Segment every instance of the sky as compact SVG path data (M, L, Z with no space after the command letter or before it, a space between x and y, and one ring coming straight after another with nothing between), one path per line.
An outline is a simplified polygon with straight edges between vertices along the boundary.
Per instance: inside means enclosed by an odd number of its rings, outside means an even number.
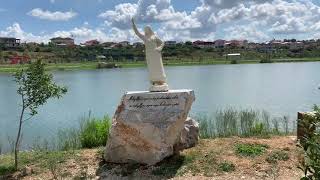
M150 25L159 37L164 40L187 41L203 40L208 41L219 39L244 39L256 42L263 42L275 39L320 39L320 0L0 0L0 37L7 36L19 38L24 42L42 42L47 43L52 37L73 37L79 43L89 40L96 39L103 42L112 41L117 42L127 40L131 42L139 41L132 31L131 20L133 16L141 32L146 25Z

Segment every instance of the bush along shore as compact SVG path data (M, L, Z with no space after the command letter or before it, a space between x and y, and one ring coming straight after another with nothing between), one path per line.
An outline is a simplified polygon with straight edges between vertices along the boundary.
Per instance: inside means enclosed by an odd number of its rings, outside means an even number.
M54 141L37 140L30 151L20 152L19 157L21 162L16 172L14 169L13 158L12 154L0 155L0 179L73 179L116 178L127 176L129 177L153 179L178 178L184 178L197 177L201 179L208 177L217 177L217 179L253 178L257 179L300 179L304 175L300 169L296 168L299 164L298 158L303 152L302 148L296 147L294 134L296 130L288 117L275 118L265 111L257 111L249 109L239 110L232 108L218 111L214 115L198 114L193 117L199 121L200 133L200 143L195 147L184 151L178 155L173 156L154 166L147 166L133 163L120 165L108 163L103 160L104 147L107 141L112 120L107 116L99 119L90 115L81 119L78 127L59 130L56 143L52 144L47 143Z

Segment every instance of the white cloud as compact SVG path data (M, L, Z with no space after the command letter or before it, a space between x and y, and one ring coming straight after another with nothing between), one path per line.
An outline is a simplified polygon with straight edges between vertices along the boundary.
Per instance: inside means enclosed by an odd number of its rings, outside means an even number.
M21 29L20 24L15 22L11 26L7 27L4 31L0 31L0 36L14 37L18 38L22 40L22 42L26 41L39 42L48 42L49 36L46 35L42 36L37 36L31 33L28 33L22 30L22 27Z
M229 27L225 29L224 30L225 34L226 34L225 38L228 40L236 39L241 40L248 40L252 42L260 42L270 40L270 37L265 33L261 30L259 29L255 23L251 23L253 24L246 25L242 25Z
M300 37L320 34L320 7L311 0L236 0L232 1L222 0L201 0L199 5L189 12L176 10L170 0L138 0L137 3L124 3L116 5L113 9L106 10L97 16L103 20L104 25L98 27L92 28L90 23L86 22L81 25L70 30L63 30L52 33L46 36L74 36L78 42L90 39L97 39L107 41L137 40L131 29L131 18L135 17L138 25L149 23L158 28L155 30L160 37L165 40L213 40L216 38L239 39L247 39L253 41L264 41L274 37ZM58 20L65 20L73 18L77 14L71 11L69 12L52 12L39 9L34 9L27 14L43 19ZM26 37L31 36L31 33L24 33Z
M72 11L62 12L58 11L52 12L47 10L43 10L39 8L36 8L27 13L28 15L41 19L55 21L67 21L77 16L77 13L76 13Z
M53 3L51 4L55 3L55 0L50 0L50 3Z
M89 28L85 24L80 27L76 27L70 30L64 30L56 31L51 33L45 32L41 32L39 36L32 33L25 32L21 27L19 23L14 23L1 32L0 30L0 36L15 37L20 39L24 42L38 42L38 43L42 42L47 43L51 38L56 37L73 37L78 44L85 41L95 39L104 42L108 41L112 41L117 42L126 40L135 41L138 39L134 35L132 31L126 31L116 28L111 28L110 30L106 30L100 27L96 28Z

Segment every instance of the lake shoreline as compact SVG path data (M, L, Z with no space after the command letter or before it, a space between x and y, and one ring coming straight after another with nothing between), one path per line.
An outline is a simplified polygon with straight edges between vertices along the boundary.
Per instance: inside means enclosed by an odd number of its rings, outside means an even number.
M78 62L74 63L65 63L49 64L46 66L46 70L51 71L58 71L81 70L88 70L99 69L98 66L99 62ZM225 65L229 64L232 65L231 61L221 61L223 60L216 61L214 60L198 62L196 61L185 61L181 62L177 61L173 61L169 60L170 61L164 61L164 66L191 66L214 65ZM318 59L314 58L310 59L306 58L303 58L299 59L276 59L269 63L263 63L259 62L262 60L241 60L234 64L260 64L281 63L285 63L308 62L320 62L320 58ZM22 65L0 65L0 73L13 73L27 66L26 64ZM146 67L146 63L144 62L111 62L117 64L119 67L124 68L131 68Z

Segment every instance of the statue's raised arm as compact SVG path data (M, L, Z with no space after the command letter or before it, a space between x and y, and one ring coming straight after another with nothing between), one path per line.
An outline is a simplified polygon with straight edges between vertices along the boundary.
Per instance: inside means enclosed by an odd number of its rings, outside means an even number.
M134 18L132 18L132 21L133 29L135 33L138 37L144 41L145 41L145 36L140 33L137 28L134 21Z

